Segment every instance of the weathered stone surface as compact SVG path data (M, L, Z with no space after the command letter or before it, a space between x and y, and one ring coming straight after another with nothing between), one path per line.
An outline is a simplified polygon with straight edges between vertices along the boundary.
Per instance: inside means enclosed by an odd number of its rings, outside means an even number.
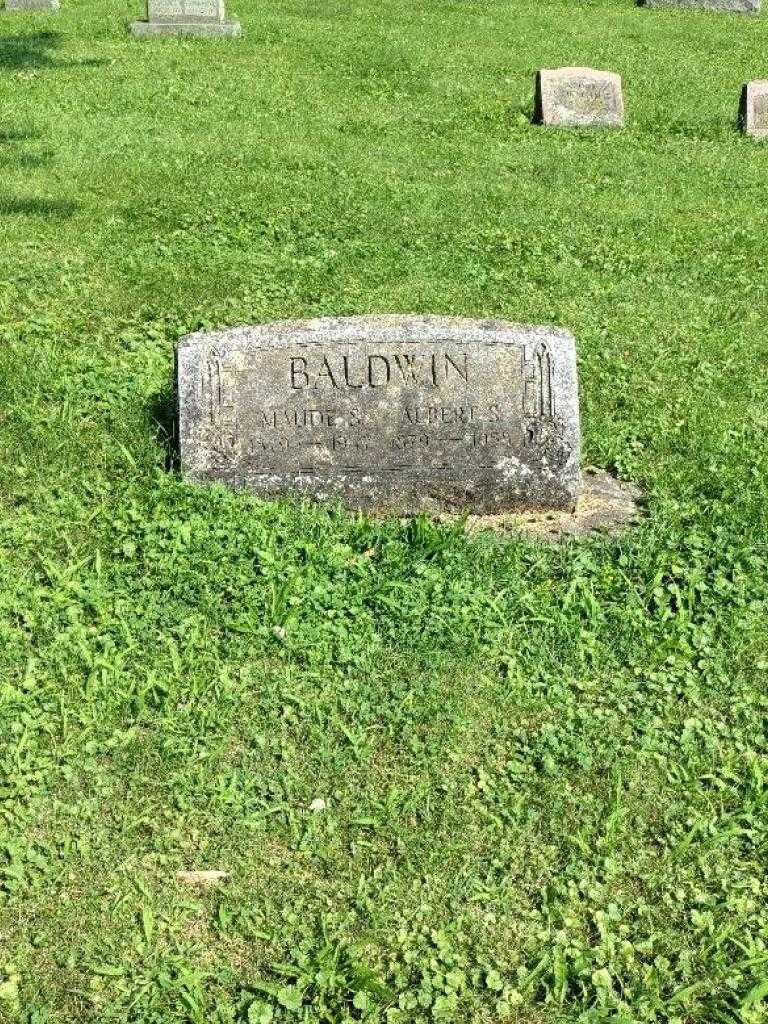
M58 11L60 7L59 0L6 0L6 10L10 12L29 12L50 13Z
M741 125L743 132L756 138L768 138L768 80L755 80L744 85L742 90L740 116Z
M480 513L516 509L573 509L579 491L579 419L574 338L559 328L437 317L373 316L280 323L189 335L180 341L176 357L182 470L191 481L220 481L264 495L291 493L342 499L353 507L407 512L463 508Z
M654 7L672 7L705 10L728 13L742 13L751 14L758 13L761 5L760 0L641 0L641 6Z
M225 19L225 10L223 0L148 0L148 20L155 22L169 21L176 22L213 21L222 23Z
M623 123L624 110L621 79L618 74L582 67L567 67L558 69L542 69L537 73L535 96L535 121L547 125L586 127L620 127Z
M583 470L579 497L575 510L517 511L486 514L470 514L464 519L467 532L489 529L501 533L520 533L543 541L559 542L573 537L615 535L629 529L640 521L643 515L640 503L642 494L634 484L620 481L604 470L587 467ZM438 517L444 522L454 522L458 513L445 512Z
M141 37L167 35L189 35L209 37L239 35L241 30L240 22L226 19L224 0L147 0L147 20L132 23L131 30L133 34Z

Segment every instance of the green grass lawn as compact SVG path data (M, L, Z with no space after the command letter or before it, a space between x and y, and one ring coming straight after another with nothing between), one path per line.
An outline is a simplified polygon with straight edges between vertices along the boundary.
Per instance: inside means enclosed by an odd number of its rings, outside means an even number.
M768 148L737 134L740 84L768 75L768 19L639 10L628 0L422 0L230 0L245 29L241 41L133 40L125 30L140 0L66 0L58 17L0 14L0 1020L14 1024L266 1024L274 1022L762 1022L768 1020ZM617 540L587 539L558 547L417 521L375 520L333 508L190 487L166 469L174 342L200 326L370 312L424 312L559 323L578 337L585 461L641 484L648 502L644 524ZM536 68L584 63L623 74L629 126L621 132L575 133L530 124ZM180 869L225 869L230 878L212 889L189 887L175 877Z

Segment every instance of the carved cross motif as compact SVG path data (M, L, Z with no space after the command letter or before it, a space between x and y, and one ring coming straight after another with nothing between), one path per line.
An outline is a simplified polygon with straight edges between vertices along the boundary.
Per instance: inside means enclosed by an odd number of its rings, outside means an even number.
M526 417L551 420L555 415L553 388L553 363L551 354L545 342L541 342L535 346L529 357L527 346L523 355L523 413Z
M235 445L238 425L237 409L232 398L233 392L232 383L223 364L221 356L216 349L211 349L206 359L202 361L200 381L200 393L201 405L210 427L212 441L216 447L223 451L231 451Z

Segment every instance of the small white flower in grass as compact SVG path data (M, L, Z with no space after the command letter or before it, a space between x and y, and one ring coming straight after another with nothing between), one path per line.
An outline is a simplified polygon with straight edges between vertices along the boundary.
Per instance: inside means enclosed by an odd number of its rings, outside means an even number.
M325 810L327 805L325 800L321 798L315 798L309 806L310 811L315 812L321 812Z

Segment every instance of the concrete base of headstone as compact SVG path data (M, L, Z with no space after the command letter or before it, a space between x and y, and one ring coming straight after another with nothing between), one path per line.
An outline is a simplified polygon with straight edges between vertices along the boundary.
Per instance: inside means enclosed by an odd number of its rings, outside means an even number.
M53 13L58 11L60 7L59 0L6 0L6 11L10 12L39 13Z
M740 110L740 125L743 133L758 139L768 138L768 80L755 80L744 85L742 90Z
M190 36L206 38L225 37L229 38L241 36L241 25L239 21L212 21L208 22L198 21L182 22L176 21L160 22L138 21L131 24L130 29L133 35L140 38L170 36Z
M643 517L641 505L642 494L634 484L620 481L604 470L587 467L582 474L582 485L574 511L521 512L508 512L484 515L462 513L467 533L474 533L480 530L488 530L505 535L521 534L542 541L556 543L587 536L613 536L628 530L639 523ZM437 517L442 522L455 523L459 517L454 513L443 513Z
M580 67L566 67L557 69L542 69L537 73L535 88L535 122L546 125L573 127L622 127L624 111L621 77L615 73Z
M759 12L762 0L640 0L640 6L651 7L681 8L685 9L704 10L726 13L754 14Z

